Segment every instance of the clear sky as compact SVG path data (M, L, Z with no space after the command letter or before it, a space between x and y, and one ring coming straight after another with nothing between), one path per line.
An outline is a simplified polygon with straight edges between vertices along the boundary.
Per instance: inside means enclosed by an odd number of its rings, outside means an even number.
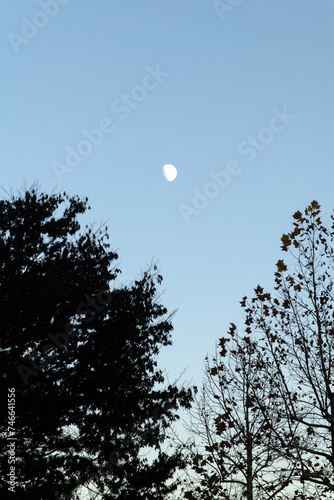
M133 279L152 260L157 260L164 279L162 301L170 310L179 309L174 318L173 346L162 350L159 362L173 380L188 366L183 379L201 383L204 356L214 351L215 342L242 313L238 302L260 284L271 290L276 261L281 258L280 237L292 227L292 214L314 199L318 200L328 218L334 206L333 190L334 42L333 22L334 4L332 0L268 0L215 2L211 0L145 0L15 0L2 7L0 54L2 63L1 98L2 187L21 187L25 178L30 183L39 181L42 191L63 190L70 194L88 197L92 209L82 223L108 221L111 247L118 251L125 280ZM164 163L174 164L178 171L177 179L170 183L161 175Z

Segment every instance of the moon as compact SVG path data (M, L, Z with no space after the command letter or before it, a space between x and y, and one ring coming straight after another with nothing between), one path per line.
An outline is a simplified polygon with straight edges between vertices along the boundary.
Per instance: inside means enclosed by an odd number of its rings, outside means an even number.
M165 178L168 181L174 181L177 175L177 169L171 164L165 164L163 167L163 174Z

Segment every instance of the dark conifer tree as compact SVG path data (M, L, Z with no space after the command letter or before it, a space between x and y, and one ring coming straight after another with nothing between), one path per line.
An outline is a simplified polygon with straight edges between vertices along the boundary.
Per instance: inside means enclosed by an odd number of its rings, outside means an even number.
M133 284L116 289L112 285L119 271L114 265L118 255L109 250L106 231L95 232L87 227L81 233L77 217L88 209L87 200L60 194L47 195L30 188L20 195L0 200L0 283L1 441L0 462L3 473L0 479L0 498L15 498L9 489L8 463L9 423L15 424L12 436L16 438L16 476L15 499L69 499L83 484L100 493L99 498L124 500L137 499L162 499L176 487L171 479L175 471L185 465L178 451L167 455L162 449L168 427L177 417L179 407L190 407L191 391L171 385L165 386L162 372L158 369L156 359L161 347L171 344L171 317L159 302L157 288L163 279L152 266ZM15 420L8 420L7 396L15 391ZM149 459L142 452L144 448L152 451Z

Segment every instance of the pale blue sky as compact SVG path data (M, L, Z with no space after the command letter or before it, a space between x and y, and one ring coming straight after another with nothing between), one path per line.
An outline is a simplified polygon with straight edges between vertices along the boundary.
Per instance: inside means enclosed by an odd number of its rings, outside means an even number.
M333 192L334 40L333 27L334 3L330 0L268 0L219 2L236 6L218 16L212 0L145 0L56 0L51 1L15 0L2 8L0 54L3 68L1 121L2 155L1 186L21 187L24 177L30 182L39 180L42 190L65 189L68 193L88 197L92 209L83 222L108 220L111 246L118 251L126 279L138 274L153 258L159 261L165 292L161 300L171 310L179 308L174 320L173 346L163 350L159 361L173 379L188 366L184 379L201 382L204 356L214 351L215 342L240 315L239 301L260 283L271 289L275 263L280 257L280 236L292 227L292 214L317 198L328 217L334 206ZM97 143L77 167L57 178L54 168L55 162L65 164L68 148L85 150L85 132L97 128L102 123L111 131L95 137ZM179 171L175 182L167 182L161 174L164 163L173 163ZM215 186L209 172L223 172L226 186ZM198 210L198 191L216 195L201 202L205 207ZM225 176L233 161L235 175ZM118 107L131 96L123 111ZM281 112L289 118L274 119Z

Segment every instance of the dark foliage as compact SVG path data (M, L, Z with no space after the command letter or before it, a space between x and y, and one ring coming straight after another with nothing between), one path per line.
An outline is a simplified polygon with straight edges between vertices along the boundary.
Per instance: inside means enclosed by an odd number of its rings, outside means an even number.
M178 407L190 407L191 391L171 385L165 387L163 374L157 367L156 358L160 348L170 344L171 318L158 300L156 291L163 278L151 267L132 285L114 289L112 283L120 271L111 265L117 258L117 254L109 250L106 233L86 228L81 234L77 217L88 209L87 201L61 194L54 195L40 194L31 188L22 195L0 201L0 283L1 441L0 464L3 471L0 481L0 498L15 497L8 489L8 425L7 402L8 388L15 388L16 476L15 499L70 499L77 487L88 484L101 493L100 498L122 500L161 499L176 487L170 480L175 470L184 466L180 453L166 454L162 450L167 428L177 418ZM145 449L154 451L154 456L148 460L141 452Z

